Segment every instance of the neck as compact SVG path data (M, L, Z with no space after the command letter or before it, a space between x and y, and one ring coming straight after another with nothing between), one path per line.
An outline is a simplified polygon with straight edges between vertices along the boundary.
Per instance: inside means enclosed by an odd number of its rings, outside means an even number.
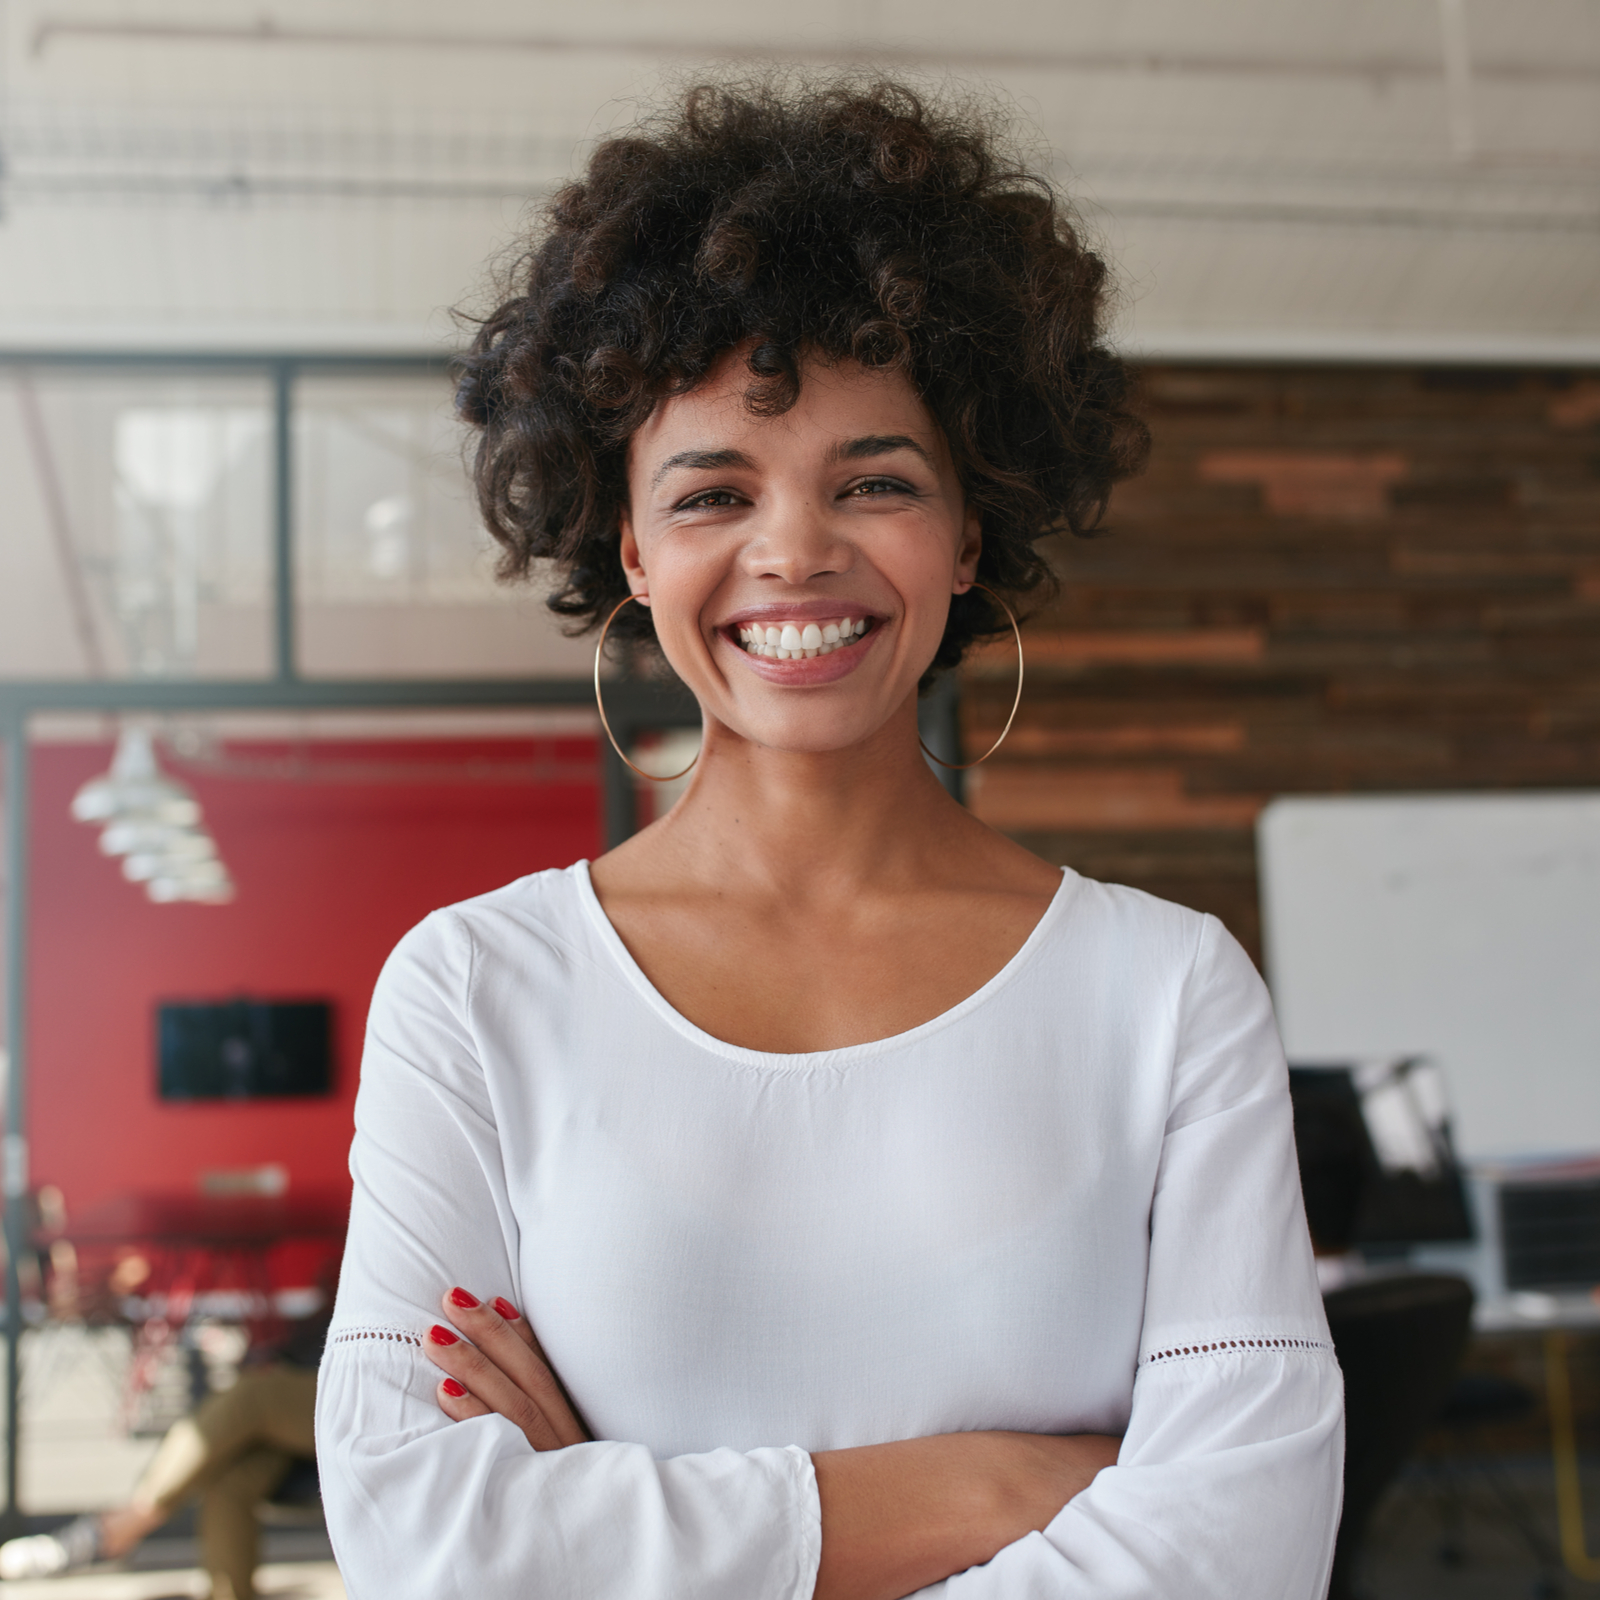
M690 787L672 811L637 841L656 854L670 873L717 885L723 891L819 900L871 884L888 887L944 877L949 853L970 830L985 832L947 793L929 768L918 744L914 696L865 745L819 753L770 750L750 743L716 722L709 722Z

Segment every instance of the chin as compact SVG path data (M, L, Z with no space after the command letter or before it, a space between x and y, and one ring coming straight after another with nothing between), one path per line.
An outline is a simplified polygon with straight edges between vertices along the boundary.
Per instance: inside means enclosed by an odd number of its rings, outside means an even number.
M819 755L850 750L869 742L883 729L884 723L874 721L798 715L791 718L764 719L733 730L742 738L767 750L800 755Z

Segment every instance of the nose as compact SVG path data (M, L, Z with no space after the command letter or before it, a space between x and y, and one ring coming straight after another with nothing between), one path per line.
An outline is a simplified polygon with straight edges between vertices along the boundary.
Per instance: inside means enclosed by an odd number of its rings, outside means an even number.
M750 526L750 537L741 559L749 576L774 578L798 586L819 577L843 574L853 566L854 548L837 527L828 503L810 494L773 495Z

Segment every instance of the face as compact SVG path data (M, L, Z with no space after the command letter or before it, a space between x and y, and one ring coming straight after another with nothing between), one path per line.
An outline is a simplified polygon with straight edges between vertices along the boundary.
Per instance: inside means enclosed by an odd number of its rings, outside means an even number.
M908 708L943 635L951 596L973 583L980 544L978 517L966 505L943 434L904 375L847 364L806 363L797 404L779 417L752 416L743 402L750 378L741 353L734 352L693 392L666 400L631 440L628 464L629 507L622 524L621 554L632 591L651 606L657 636L671 664L696 695L710 722L763 747L809 752L847 749L871 739Z

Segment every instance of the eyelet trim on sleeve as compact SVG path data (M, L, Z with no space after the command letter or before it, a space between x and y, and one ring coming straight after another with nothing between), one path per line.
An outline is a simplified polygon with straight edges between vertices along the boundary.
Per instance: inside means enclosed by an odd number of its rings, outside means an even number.
M341 1330L330 1335L328 1341L329 1345L363 1341L397 1342L421 1348L422 1341L420 1336L398 1328L356 1327Z
M1189 1346L1175 1347L1146 1354L1139 1362L1140 1367L1200 1357L1227 1351L1319 1351L1333 1353L1331 1342L1279 1336L1227 1339Z

